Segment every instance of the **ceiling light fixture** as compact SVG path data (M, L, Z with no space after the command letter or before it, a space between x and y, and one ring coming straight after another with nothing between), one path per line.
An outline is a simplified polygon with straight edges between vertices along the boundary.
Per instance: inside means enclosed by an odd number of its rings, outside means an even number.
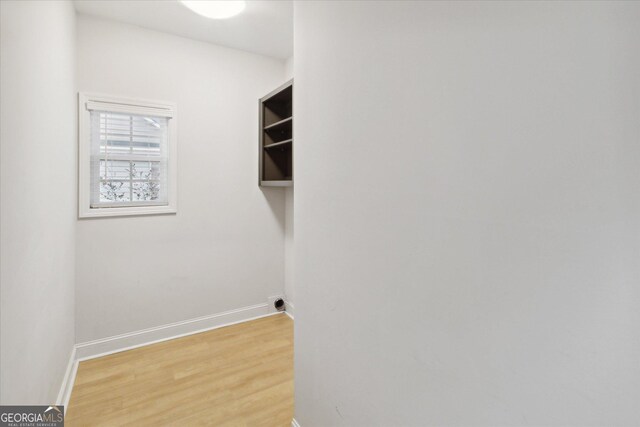
M216 1L208 0L199 0L191 1L181 0L182 4L197 14L213 19L227 19L240 13L246 8L246 2L237 0Z

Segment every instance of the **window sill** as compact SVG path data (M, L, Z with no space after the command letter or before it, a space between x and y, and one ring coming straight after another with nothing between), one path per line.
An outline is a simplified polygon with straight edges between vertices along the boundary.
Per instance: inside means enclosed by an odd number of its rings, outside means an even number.
M176 214L178 209L174 206L168 205L170 206L141 206L133 207L89 208L84 210L79 213L79 218L89 218L112 217L151 215Z

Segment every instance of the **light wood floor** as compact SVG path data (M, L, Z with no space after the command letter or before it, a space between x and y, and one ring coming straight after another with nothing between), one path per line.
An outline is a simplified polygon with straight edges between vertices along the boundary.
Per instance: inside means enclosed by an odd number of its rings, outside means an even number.
M293 413L293 321L283 313L253 321L218 329L115 354L80 363L65 420L67 426L151 426L170 425L177 426L204 425L227 426L290 426Z

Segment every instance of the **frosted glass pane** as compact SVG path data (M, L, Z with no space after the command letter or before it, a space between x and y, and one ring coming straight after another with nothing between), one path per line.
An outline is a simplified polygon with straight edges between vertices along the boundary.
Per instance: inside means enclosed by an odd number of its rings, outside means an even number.
M100 183L100 202L127 202L131 200L130 193L130 185L129 181L104 181Z

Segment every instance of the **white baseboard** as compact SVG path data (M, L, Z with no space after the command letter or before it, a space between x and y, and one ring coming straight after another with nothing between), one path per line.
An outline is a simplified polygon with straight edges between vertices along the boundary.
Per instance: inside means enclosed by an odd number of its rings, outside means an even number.
M78 344L75 347L76 359L81 361L103 356L159 342L177 338L217 328L247 321L279 313L280 312L271 313L269 309L268 304L264 303L188 320L128 333L106 338Z
M285 308L286 308L285 312L293 321L294 317L294 305L287 300L285 298Z
M63 405L65 413L68 407L69 402L74 383L78 367L78 362L76 359L76 349L74 345L71 351L70 356L67 367L56 401L56 405Z
M293 418L291 423L291 427L301 427L301 425L297 422L295 418Z

